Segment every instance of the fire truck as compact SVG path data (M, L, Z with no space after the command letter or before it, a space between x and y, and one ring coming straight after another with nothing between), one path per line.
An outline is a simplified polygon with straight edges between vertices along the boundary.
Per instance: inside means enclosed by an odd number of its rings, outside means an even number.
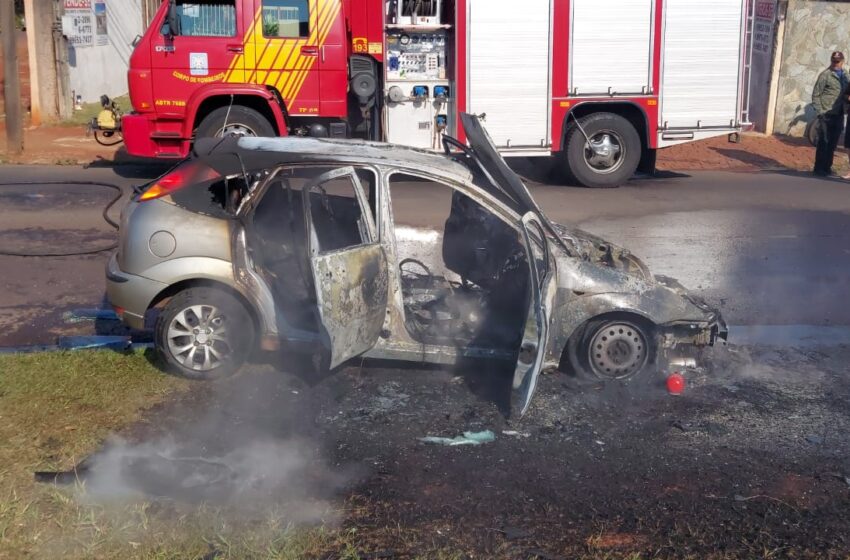
M580 185L609 188L623 183L641 167L653 168L656 149L719 135L734 137L748 126L749 39L752 33L751 0L165 0L131 55L128 77L132 110L117 123L130 155L183 159L196 137L232 135L297 135L337 138L356 137L440 150L442 133L464 138L458 126L460 111L478 114L504 156L557 156L564 171Z

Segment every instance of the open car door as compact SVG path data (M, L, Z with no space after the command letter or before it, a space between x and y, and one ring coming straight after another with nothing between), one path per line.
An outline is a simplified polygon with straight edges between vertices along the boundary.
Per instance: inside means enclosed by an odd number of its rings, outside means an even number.
M367 200L354 168L344 167L326 173L318 177L305 188L303 197L308 238L308 251L316 294L319 319L325 331L324 341L330 352L330 367L334 368L343 362L372 348L379 338L386 315L388 296L388 265L385 253L377 239L375 226Z
M565 234L559 234L554 225L543 212L521 179L507 164L497 149L478 116L467 113L460 113L460 118L468 143L472 150L469 154L492 183L489 188L485 185L480 185L498 199L508 198L510 206L520 215L530 211L538 218L538 222L548 231L557 242L564 246L568 253L572 253L570 248L566 246L561 238Z
M555 290L555 278L554 261L551 257L543 226L536 214L530 211L522 217L522 235L526 251L530 274L529 283L531 293L530 304L513 379L513 388L511 402L511 414L523 415L527 411L536 388L543 364L545 353L545 346L548 339L549 323Z

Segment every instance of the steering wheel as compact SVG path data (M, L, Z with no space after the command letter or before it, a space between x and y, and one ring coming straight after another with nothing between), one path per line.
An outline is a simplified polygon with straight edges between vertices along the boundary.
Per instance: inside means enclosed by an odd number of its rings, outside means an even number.
M417 259L411 258L407 258L400 261L399 268L402 278L405 274L404 267L407 264L413 264L417 265L425 271L425 274L418 274L415 272L408 272L408 274L416 275L417 278L426 277L429 281L429 283L433 280L434 276L430 269L421 261Z

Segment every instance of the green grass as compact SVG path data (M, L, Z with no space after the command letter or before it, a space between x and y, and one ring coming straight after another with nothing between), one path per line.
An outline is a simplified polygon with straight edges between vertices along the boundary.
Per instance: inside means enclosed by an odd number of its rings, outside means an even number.
M70 118L60 121L59 124L63 126L77 126L86 125L90 122L92 118L97 117L102 108L99 102L84 103L81 110L74 110ZM124 95L112 98L117 104L122 113L129 113L132 109L130 100L128 95Z
M0 560L27 558L98 559L182 559L201 558L217 550L216 559L256 558L290 560L323 556L330 550L335 558L352 559L358 558L353 543L356 531L323 528L303 529L289 526L284 518L270 511L247 518L220 507L180 505L169 501L148 501L141 499L111 505L88 501L84 482L68 488L34 482L33 471L71 469L99 446L107 435L142 418L146 409L191 388L193 384L161 373L140 353L102 352L44 353L0 356Z

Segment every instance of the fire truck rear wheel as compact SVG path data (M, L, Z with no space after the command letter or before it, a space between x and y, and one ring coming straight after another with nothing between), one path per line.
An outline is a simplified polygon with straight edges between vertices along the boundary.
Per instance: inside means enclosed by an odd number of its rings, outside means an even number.
M640 138L634 126L622 116L611 113L596 113L580 119L581 129L574 122L567 133L565 145L566 167L567 174L582 186L596 188L610 188L617 187L626 182L635 172L640 162L642 147Z
M221 107L209 113L201 122L196 131L196 137L249 136L271 137L276 136L274 129L270 122L256 110L240 105L235 105L231 107Z

